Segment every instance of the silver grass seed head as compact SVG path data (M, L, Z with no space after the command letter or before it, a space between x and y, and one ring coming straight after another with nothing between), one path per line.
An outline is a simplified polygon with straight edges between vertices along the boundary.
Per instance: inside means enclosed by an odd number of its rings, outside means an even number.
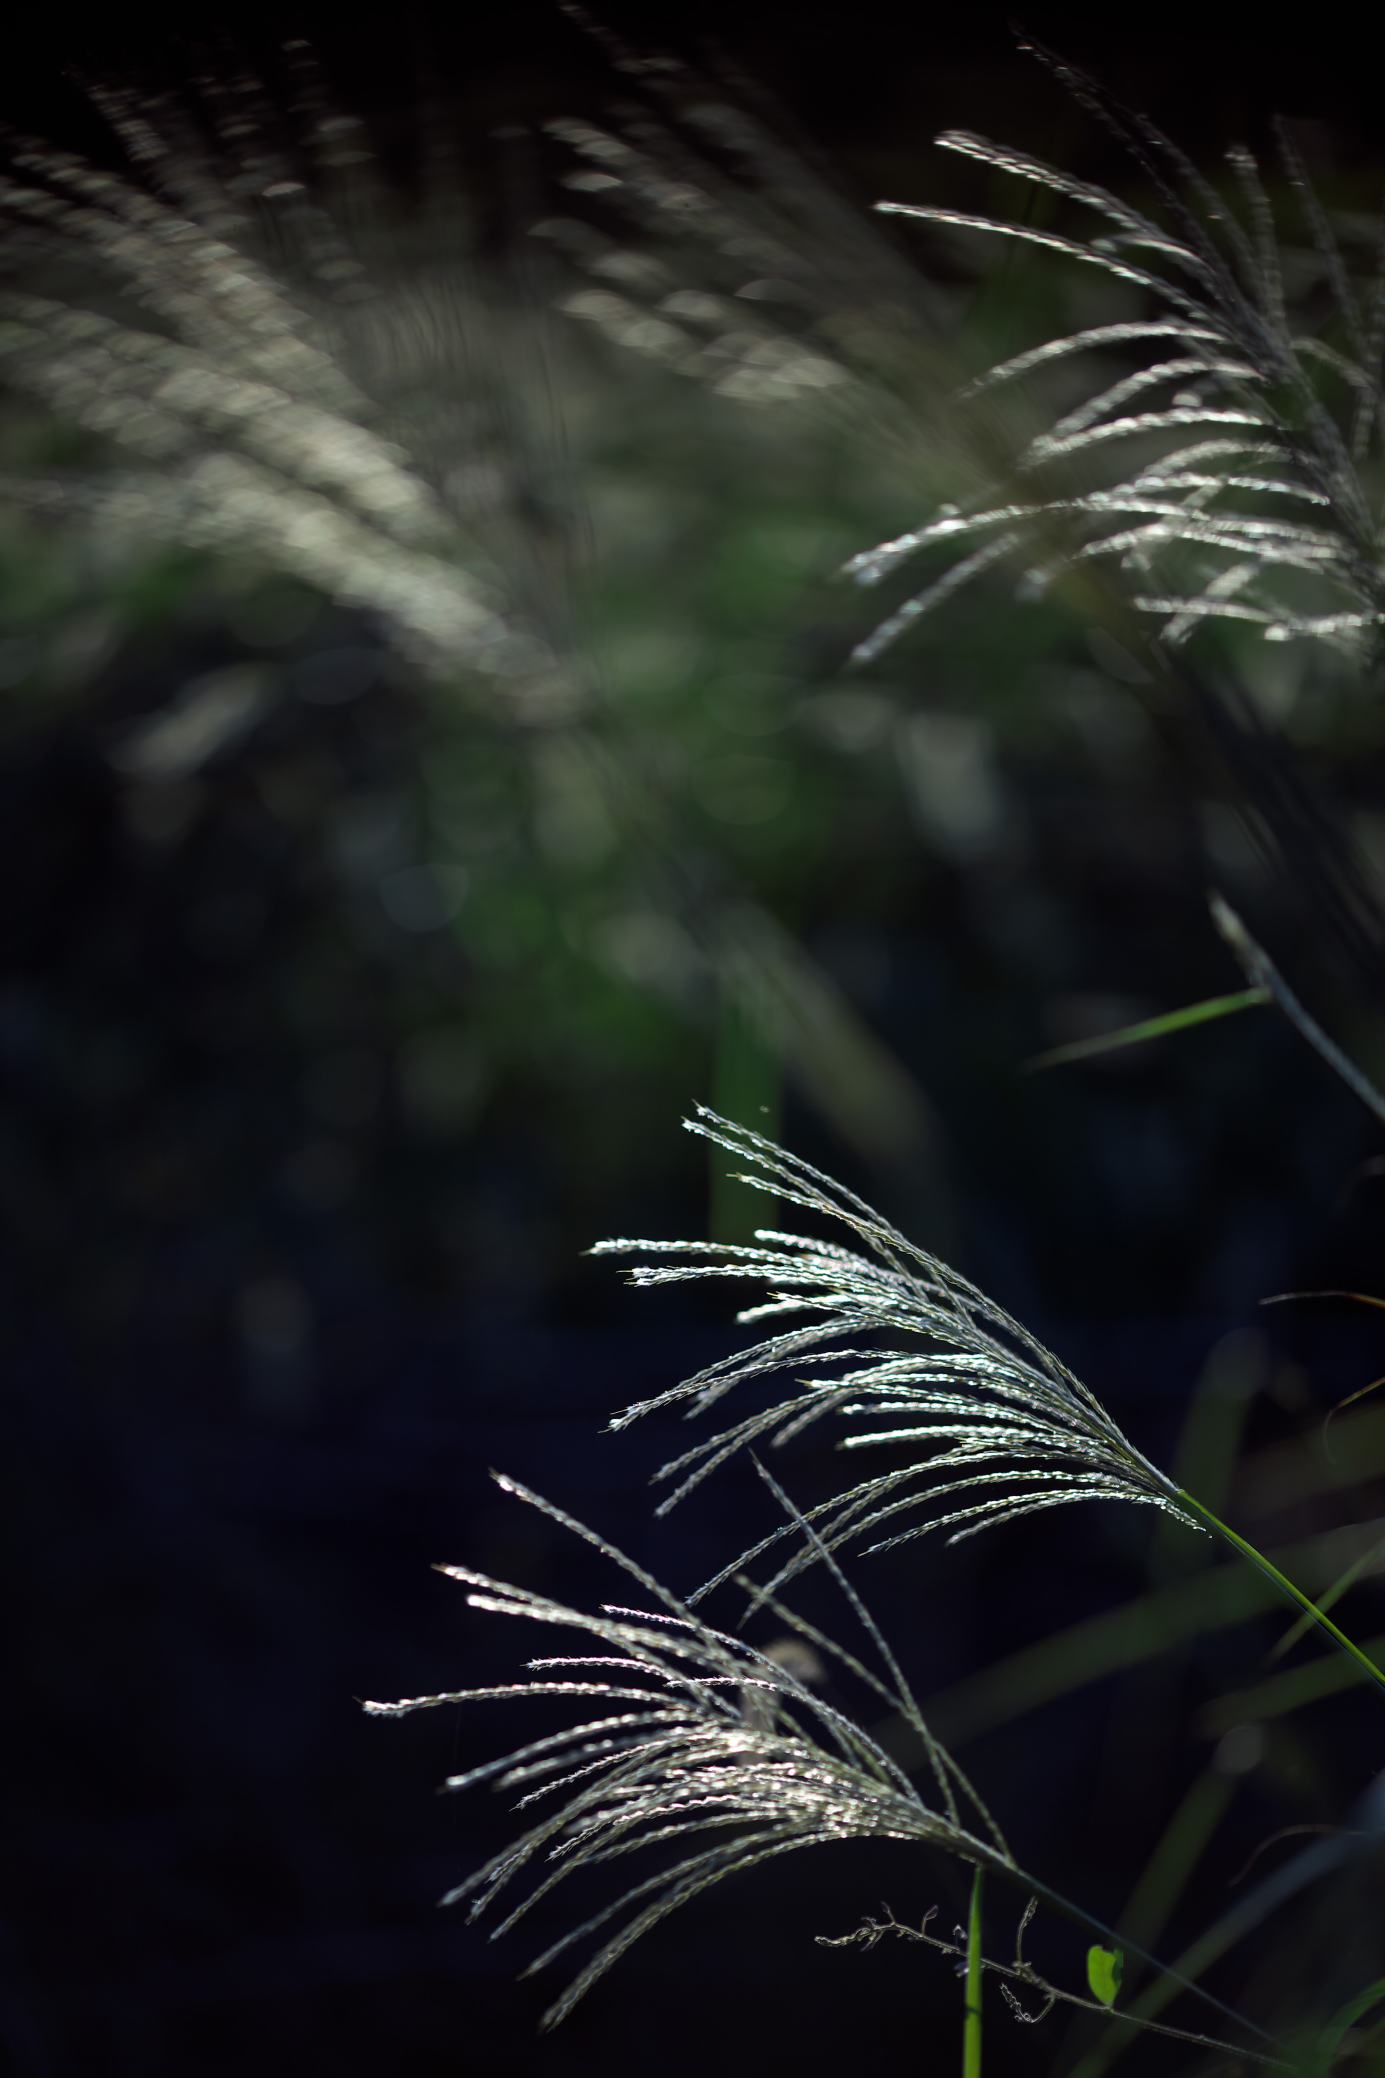
M1178 645L1209 620L1230 619L1258 626L1266 640L1312 639L1351 653L1381 641L1385 625L1381 516L1371 485L1385 439L1385 218L1364 267L1350 264L1288 133L1280 125L1279 156L1341 344L1322 338L1287 296L1284 238L1254 157L1240 145L1227 153L1235 200L1222 197L1165 135L1052 54L1027 46L1123 145L1155 199L1154 214L1036 158L965 131L944 131L936 144L1056 197L1096 224L1067 235L1018 220L914 203L878 202L881 213L1032 246L1104 274L1144 300L1143 314L1045 341L981 374L962 389L963 400L989 394L1058 360L1149 346L1146 364L1111 380L1095 374L1085 400L1017 445L1006 471L967 500L966 518L932 522L856 556L846 568L862 583L874 583L947 534L971 536L971 552L927 578L855 648L855 662L871 662L922 616L1002 559L1018 564L1020 594L1039 593L1068 566L1108 555L1151 578L1127 602L1157 621L1163 642Z
M592 1253L634 1256L628 1277L639 1287L716 1277L747 1281L764 1293L736 1315L741 1324L776 1323L771 1333L612 1418L614 1430L665 1407L700 1416L748 1381L798 1369L804 1358L823 1368L665 1464L655 1478L672 1484L662 1514L741 1448L783 1443L828 1416L845 1424L844 1450L893 1446L903 1460L805 1512L815 1534L771 1580L771 1589L845 1543L877 1552L945 1528L952 1543L1002 1522L1076 1501L1113 1499L1162 1508L1196 1528L1172 1481L1136 1448L1091 1390L1007 1312L939 1259L920 1249L855 1194L761 1135L700 1105L684 1126L745 1163L738 1179L849 1228L858 1247L775 1229L757 1230L755 1245L616 1239L600 1242ZM698 1589L694 1601L795 1531L789 1520Z
M579 1650L530 1659L525 1677L501 1685L363 1706L370 1714L393 1716L436 1705L525 1698L573 1705L572 1722L448 1779L449 1790L485 1783L518 1793L516 1812L539 1812L512 1843L446 1894L445 1905L468 1899L472 1919L488 1913L505 1892L522 1892L491 1928L494 1939L572 1876L617 1870L617 1895L583 1917L528 1965L527 1976L595 1936L589 1957L544 2015L544 2026L556 2025L640 1935L724 1877L795 1850L851 1839L889 1839L941 1849L976 1867L1014 1868L1004 1837L958 1766L930 1735L888 1649L849 1587L845 1592L884 1659L884 1678L776 1603L775 1616L900 1713L920 1741L934 1780L929 1798L857 1722L813 1691L795 1654L757 1649L743 1638L713 1628L613 1546L513 1480L498 1478L501 1487L595 1547L636 1583L649 1606L579 1610L459 1566L440 1569L466 1586L472 1608L578 1634ZM648 1852L629 1877L626 1858Z

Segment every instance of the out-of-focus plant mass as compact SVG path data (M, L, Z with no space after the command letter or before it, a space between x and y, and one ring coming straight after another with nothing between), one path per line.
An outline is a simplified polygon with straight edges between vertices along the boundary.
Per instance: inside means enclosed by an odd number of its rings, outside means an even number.
M1123 810L1087 842L1159 851L1160 899L1179 898L1180 850L1255 871L1251 843L1293 847L1306 814L1260 736L1267 708L1307 750L1369 725L1328 658L1263 648L1299 609L1251 594L1319 571L1368 590L1359 474L1375 437L1359 365L1378 321L1370 287L1346 288L1340 252L1278 246L1260 177L1235 160L1251 228L1164 235L1126 203L972 138L944 138L1058 211L1105 214L1095 247L1024 219L1043 256L996 295L974 211L938 211L954 244L922 253L890 238L757 117L675 65L614 55L641 104L610 121L563 119L521 150L551 206L514 214L507 261L482 248L444 122L424 127L407 193L380 168L365 120L342 110L305 46L288 46L272 80L215 70L163 95L94 88L110 137L100 160L12 136L5 179L9 710L21 767L100 710L91 772L126 872L176 877L191 899L175 930L199 979L208 1070L243 1016L297 1059L300 1086L282 1188L310 1208L353 1200L384 1108L454 1146L498 1107L533 1105L583 1164L609 1165L624 1142L615 1092L631 1074L763 1103L789 1078L863 1152L938 1150L912 1038L935 952L898 959L899 935L926 934L929 885L994 886L972 948L1003 990L1026 958L1059 966L1033 858L1076 880L1092 862L1041 821L1086 771ZM1214 614L1238 672L1235 695L1201 686L1176 727L1212 729L1202 831L1170 813L1151 727L1179 697L1111 625L1162 578L997 613L1021 523L1097 522L1066 560L1182 551L1202 592L1171 632ZM930 584L941 648L860 670L918 604L885 616L840 573L876 578L934 536L982 544ZM156 1064L114 1006L81 1002L44 1011L83 1025L97 1111L109 1084L147 1125ZM303 938L290 984L219 1031L213 1004L273 920ZM1114 432L1146 458L1125 484L1035 497L1033 479ZM1055 973L1016 1031L977 1036L1016 1055L1106 1009ZM184 1171L189 1136L234 1170L242 1143L199 1100L153 1169ZM1293 337L1288 291L1338 293L1347 346ZM1338 833L1317 873L1358 934L1362 903ZM154 1174L135 1190L153 1212L199 1181ZM1340 449L1316 375L1352 405ZM978 595L944 598L981 564L997 565Z

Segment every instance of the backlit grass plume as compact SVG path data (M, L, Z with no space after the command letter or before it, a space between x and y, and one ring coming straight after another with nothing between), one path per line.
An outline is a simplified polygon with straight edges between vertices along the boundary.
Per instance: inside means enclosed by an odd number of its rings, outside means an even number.
M1285 253L1257 160L1241 145L1227 153L1234 201L1219 193L1164 134L1065 62L1037 53L1126 149L1152 193L1156 215L1026 154L964 131L946 131L936 142L1097 220L1092 236L923 204L881 201L879 211L1034 245L1110 277L1134 303L1128 314L1042 343L988 370L962 393L973 399L1076 356L1094 366L1088 394L1018 448L1005 475L922 525L855 558L849 567L861 583L874 583L936 547L950 558L857 648L858 660L873 658L921 615L998 562L1018 559L1024 589L1038 593L1065 567L1116 559L1133 583L1132 604L1157 618L1164 638L1179 641L1210 617L1250 622L1273 640L1308 635L1349 647L1377 640L1385 618L1380 519L1368 487L1382 439L1385 253L1379 225L1365 269L1353 271L1288 133L1280 129L1280 158L1312 251ZM1306 281L1328 324L1301 318ZM1145 356L1134 368L1121 359L1133 347Z
M630 1280L644 1286L711 1277L747 1280L764 1288L764 1297L738 1314L740 1323L791 1323L612 1418L613 1430L667 1406L695 1416L716 1405L741 1382L795 1368L803 1358L831 1368L831 1377L797 1377L793 1388L667 1463L655 1477L676 1482L659 1509L664 1513L739 1449L766 1441L779 1445L829 1415L848 1425L844 1449L890 1446L904 1450L904 1462L850 1486L775 1530L707 1581L690 1598L695 1602L802 1526L801 1545L768 1584L768 1593L849 1540L869 1551L888 1550L939 1529L951 1530L950 1542L1045 1509L1085 1500L1117 1500L1159 1507L1189 1526L1209 1529L1251 1563L1384 1692L1385 1672L1265 1556L1139 1452L1089 1388L1019 1323L966 1279L914 1244L854 1193L756 1132L701 1106L684 1126L747 1164L736 1178L850 1229L860 1248L775 1229L757 1229L756 1245L614 1239L597 1244L592 1253L635 1255Z
M531 1659L525 1679L490 1687L364 1706L373 1715L395 1715L434 1705L523 1698L576 1706L573 1723L448 1779L449 1790L483 1783L519 1791L518 1812L544 1808L518 1839L447 1894L444 1904L469 1899L472 1918L488 1912L505 1891L524 1889L492 1931L499 1936L568 1878L613 1869L621 1880L617 1897L585 1916L527 1967L530 1974L595 1936L595 1949L543 2018L554 2026L642 1934L721 1879L792 1851L850 1839L887 1839L939 1848L974 1867L1018 1875L1004 1837L960 1769L929 1732L891 1652L842 1575L836 1574L883 1664L883 1676L775 1603L776 1619L908 1724L929 1767L927 1795L853 1718L816 1694L785 1652L774 1656L710 1625L605 1540L509 1478L497 1483L603 1553L639 1587L647 1606L579 1610L458 1566L440 1569L466 1586L471 1607L580 1634L576 1652ZM653 1871L625 1877L626 1858L649 1850Z
M444 1905L469 1900L472 1919L485 1915L511 1886L523 1892L491 1929L498 1938L571 1877L624 1872L627 1856L650 1854L610 1900L582 1918L526 1966L527 1976L587 1943L590 1955L542 2017L546 2027L556 2026L641 1935L724 1878L800 1849L871 1838L934 1849L1013 1885L1040 1901L1102 1941L1117 1941L1113 1930L1017 1864L998 1825L957 1763L929 1731L893 1651L839 1566L776 1482L760 1470L787 1518L819 1552L862 1630L879 1672L762 1590L757 1598L789 1635L765 1651L713 1626L603 1537L513 1480L496 1474L500 1487L595 1548L636 1584L646 1604L581 1610L459 1566L439 1569L466 1585L472 1608L579 1634L579 1651L531 1658L521 1681L363 1706L374 1716L397 1716L426 1707L531 1698L573 1707L575 1721L448 1779L449 1790L480 1785L518 1791L517 1812L547 1808L518 1838L445 1895ZM830 1667L914 1734L927 1793L859 1722L816 1690ZM1264 2037L1253 2023L1127 1939L1129 1951L1251 2035ZM979 1883L973 1882L972 1923L979 1939Z
M757 1230L757 1245L613 1239L592 1252L635 1255L630 1281L645 1286L706 1277L741 1279L763 1287L765 1295L736 1316L741 1323L786 1322L765 1338L615 1416L613 1429L667 1406L700 1415L744 1381L794 1368L806 1358L833 1375L798 1379L768 1407L742 1417L663 1467L658 1478L675 1482L661 1509L663 1513L738 1449L767 1440L779 1444L829 1415L849 1425L843 1448L905 1447L907 1461L848 1488L812 1512L827 1551L851 1538L879 1551L946 1527L953 1541L1050 1506L1113 1498L1155 1506L1194 1522L1175 1485L1132 1444L1093 1393L1001 1307L950 1268L912 1243L862 1200L805 1162L752 1131L702 1107L684 1125L749 1165L739 1179L850 1228L858 1248L778 1230Z

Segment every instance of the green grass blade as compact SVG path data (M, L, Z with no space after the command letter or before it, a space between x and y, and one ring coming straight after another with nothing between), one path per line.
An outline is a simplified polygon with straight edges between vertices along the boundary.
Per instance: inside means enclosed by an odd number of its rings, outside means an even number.
M983 1879L982 1871L978 1866L973 1873L967 1933L965 2007L962 2072L964 2078L982 2078L982 1921L981 1906Z
M1344 1657L1320 1658L1278 1674L1258 1684L1226 1694L1208 1705L1199 1718L1199 1728L1206 1736L1217 1737L1241 1723L1260 1722L1287 1715L1348 1690L1359 1678L1355 1666ZM1385 1658L1385 1633L1369 1639L1367 1649L1377 1662Z
M1099 1056L1117 1049L1157 1039L1252 1008L1262 1006L1271 1000L1268 988L1256 987L1207 999L1108 1033L1056 1047L1031 1058L1024 1065L1027 1073Z
M1381 1539L1347 1566L1318 1598L1316 1607L1324 1613L1328 1612L1361 1575L1369 1570L1385 1551L1385 1539ZM1275 1664L1311 1627L1313 1619L1302 1611L1267 1655L1267 1664Z
M1168 1824L1119 1919L1126 1934L1148 1946L1160 1940L1165 1927L1231 1801L1232 1785L1226 1774L1208 1767L1192 1782Z
M1338 2011L1325 2029L1319 2045L1320 2068L1325 2072L1330 2069L1341 2050L1346 2037L1355 2024L1374 2008L1385 2002L1385 1978L1380 1978L1364 1989Z
M1194 1639L1237 1627L1272 1608L1277 1589L1255 1569L1204 1564L1193 1574L1055 1632L928 1698L928 1720L947 1740L962 1743L1103 1678L1185 1646ZM1359 1550L1358 1533L1346 1529L1327 1532L1288 1547L1285 1561L1312 1576L1340 1567L1343 1552ZM1345 1686L1351 1675L1342 1661L1313 1661L1314 1674L1330 1670L1332 1690Z
M1228 1808L1233 1793L1230 1778L1210 1765L1193 1781L1162 1836L1118 1920L1125 1939L1148 1948L1159 1942L1169 1919ZM1054 2067L1065 2071L1079 2050L1080 2034L1073 2034ZM1123 2036L1118 2029L1108 2037L1112 2059L1133 2040L1128 2032ZM1129 2002L1136 1986L1126 1985L1126 2017L1134 2011ZM1131 1977L1140 1972L1139 1950L1134 1951Z
M1254 1546L1223 1522L1191 1494L1181 1489L1178 1498L1196 1514L1220 1537L1261 1572L1282 1595L1310 1619L1340 1651L1348 1656L1381 1692L1385 1694L1385 1674L1375 1660L1358 1645L1312 1600Z

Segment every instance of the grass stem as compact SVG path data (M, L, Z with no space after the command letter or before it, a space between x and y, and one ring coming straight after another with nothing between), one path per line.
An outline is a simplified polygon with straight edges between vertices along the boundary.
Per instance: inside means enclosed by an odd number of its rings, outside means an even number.
M973 1873L968 1921L966 1957L965 2005L962 2078L982 2078L982 1981L983 1967L981 1902L982 1898L983 1872L978 1866Z
M1258 1569L1290 1603L1326 1634L1336 1647L1352 1659L1378 1689L1385 1693L1385 1671L1314 1602L1254 1546L1224 1522L1187 1490L1180 1490L1177 1498L1211 1530Z

